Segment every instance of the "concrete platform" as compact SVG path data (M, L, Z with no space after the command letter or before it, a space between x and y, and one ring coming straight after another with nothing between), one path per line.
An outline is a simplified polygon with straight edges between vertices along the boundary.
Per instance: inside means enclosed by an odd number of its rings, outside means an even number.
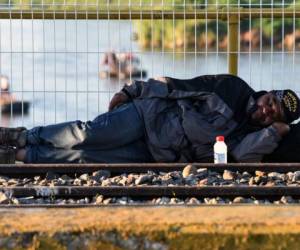
M242 205L238 206L209 206L187 207L178 206L160 207L108 207L86 208L7 208L0 209L0 249L7 249L110 249L213 249L300 249L300 206L293 205L287 206L265 206Z

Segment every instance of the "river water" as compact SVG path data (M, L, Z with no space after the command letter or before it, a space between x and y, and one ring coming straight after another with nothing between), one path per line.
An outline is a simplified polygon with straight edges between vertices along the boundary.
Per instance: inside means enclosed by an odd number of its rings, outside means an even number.
M29 114L11 115L1 115L1 126L25 126L29 127L78 119L88 120L107 110L108 103L113 94L120 89L125 82L131 80L99 79L99 71L104 67L100 65L104 52L113 50L117 52L133 52L140 60L140 66L148 72L148 77L157 76L170 76L180 78L189 78L204 74L227 73L227 56L225 52L207 51L203 50L195 52L190 49L187 53L170 51L141 50L136 42L132 40L134 25L129 21L81 21L49 20L45 21L31 20L0 20L0 72L8 76L11 82L11 89L17 99L31 102ZM239 53L239 75L251 85L256 90L264 89L291 88L299 92L300 75L299 70L300 61L298 54L285 51L278 51L273 54L269 48L260 53L246 51Z

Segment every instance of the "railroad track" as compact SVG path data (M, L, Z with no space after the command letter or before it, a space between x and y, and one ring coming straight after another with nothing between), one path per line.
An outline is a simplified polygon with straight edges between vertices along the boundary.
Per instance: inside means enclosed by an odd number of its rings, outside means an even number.
M133 163L131 164L0 164L0 175L19 175L21 176L39 174L46 174L47 172L52 171L58 174L91 173L98 170L107 170L114 174L131 173L145 173L149 171L160 171L164 172L175 171L182 171L187 164L185 163ZM300 163L240 163L228 164L196 163L192 164L197 168L206 168L218 172L226 170L239 171L245 171L252 172L258 170L268 172L274 172L283 173L291 171L300 171Z
M192 186L177 186L167 187L151 186L129 187L121 187L117 186L105 187L89 187L65 186L51 187L37 186L35 187L12 187L0 188L0 191L5 192L11 196L18 197L30 196L39 197L69 197L73 198L84 197L92 197L100 194L109 197L121 197L128 196L138 198L150 198L166 196L171 197L215 197L219 196L224 197L231 197L242 196L249 197L253 196L261 198L277 198L281 196L291 196L300 197L300 187L265 187L259 186L251 187L239 186L241 187L227 186L215 186L211 187L207 186L202 187Z
M141 204L146 200L161 199L180 200L179 204L186 203L187 199L197 199L201 202L206 199L220 197L220 199L233 201L237 197L242 197L246 199L264 199L270 201L279 200L283 197L289 197L296 203L300 203L300 164L295 163L251 164L227 164L223 165L207 164L192 164L199 171L182 178L182 172L187 164L41 164L28 164L0 165L0 191L2 198L0 194L0 204L7 206L16 205L14 199L18 201L20 206L25 205L19 202L32 199L33 203L27 202L28 205L44 206L52 203L53 206L59 206L54 200L65 201L61 206L65 206L69 201L86 199L88 202L77 204L76 202L71 204L72 206L95 205L98 196L102 198L100 204L110 204L110 202L101 202L106 199L137 200ZM178 183L177 185L163 183L160 185L150 181L161 176L171 181L173 176ZM93 173L100 170L110 174L97 182L89 185L90 179L94 181ZM109 183L110 179L126 178L131 175L136 179L129 184L125 181L121 184ZM222 180L223 184L216 184L219 177L227 171L235 176L230 180ZM213 172L215 181L209 184L199 185L204 178L208 179ZM75 185L73 180L84 174L86 181ZM149 181L139 183L138 178L153 174ZM245 180L252 179L257 182L252 185L241 182L243 175ZM64 180L63 184L58 183L59 178L66 178L66 174L69 179ZM50 173L55 176L51 179L44 179ZM135 202L123 202L122 204L131 204ZM34 204L34 200L39 200L39 204ZM45 204L41 204L41 200L46 200ZM103 186L105 180L109 185ZM43 185L39 185L39 181L43 181ZM269 185L272 180L274 185ZM149 204L157 204L156 201Z

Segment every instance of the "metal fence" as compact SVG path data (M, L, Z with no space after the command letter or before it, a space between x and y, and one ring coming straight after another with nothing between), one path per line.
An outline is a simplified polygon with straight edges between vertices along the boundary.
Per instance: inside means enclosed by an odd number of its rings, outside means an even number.
M266 4L261 1L257 4L225 4L191 3L172 1L128 1L104 1L78 3L60 2L31 2L1 4L0 15L0 73L10 81L10 92L14 97L9 96L7 105L2 104L1 125L16 126L22 125L31 126L60 122L77 119L88 120L107 110L109 99L126 82L138 79L165 75L180 78L190 78L203 74L230 73L239 75L256 89L289 88L299 91L297 84L299 80L298 59L300 36L299 23L297 19L300 15L300 9L295 1ZM1 98L5 101L7 91L2 90Z

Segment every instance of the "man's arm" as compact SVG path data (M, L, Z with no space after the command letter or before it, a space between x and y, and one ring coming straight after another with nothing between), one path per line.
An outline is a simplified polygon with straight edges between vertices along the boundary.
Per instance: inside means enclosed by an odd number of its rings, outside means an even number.
M282 137L286 135L289 131L289 125L281 122L275 122L270 126L261 130L248 134L230 153L237 162L260 162L265 154L269 154L274 151Z
M165 78L159 78L159 80L155 79L150 79L147 81L135 81L131 84L125 84L123 88L119 92L114 95L110 102L109 106L109 110L111 110L123 103L127 102L135 98L140 98L147 97L149 98L154 97L158 97L162 98L167 96L172 90L167 86L169 86L166 81L160 81L164 79Z
M146 82L142 81L135 81L130 85L126 84L122 90L126 92L133 98L144 97L165 97L167 93L171 93L174 90L189 92L214 92L220 96L228 97L231 101L233 98L234 90L241 95L244 92L254 92L249 85L240 78L236 76L228 74L219 74L217 75L204 75L196 77L189 79L179 79L168 77L161 77L150 79Z
M254 90L244 81L240 78L232 75L225 74L221 75L205 75L189 79L177 79L169 77L162 77L154 79L150 79L147 81L135 81L131 84L126 84L119 93L123 94L122 98L120 98L121 94L115 98L114 96L111 103L115 105L109 105L113 108L121 104L121 101L125 102L135 98L151 98L156 97L161 98L170 97L169 93L178 92L184 93L191 92L204 92L215 93L232 109L235 114L244 113L245 106L249 100L249 96L253 94ZM174 93L173 97L177 95ZM127 95L127 98L123 95Z
M280 141L279 145L271 154L267 155L264 156L263 161L264 162L300 162L300 123L295 123L297 124L291 124L290 127L291 128L289 133Z
M168 84L164 82L150 78L148 81L134 81L131 85L125 84L121 91L125 92L131 99L138 98L147 98L158 97L163 98L168 96L168 95L172 90Z
M129 101L136 98L164 98L168 97L170 93L174 90L189 92L201 91L210 92L215 91L214 86L216 82L216 76L212 75L208 75L206 76L202 76L191 79L178 79L167 77L150 78L148 81L134 81L130 84L125 84L121 91L115 94L112 99L109 105L109 111L121 104Z

